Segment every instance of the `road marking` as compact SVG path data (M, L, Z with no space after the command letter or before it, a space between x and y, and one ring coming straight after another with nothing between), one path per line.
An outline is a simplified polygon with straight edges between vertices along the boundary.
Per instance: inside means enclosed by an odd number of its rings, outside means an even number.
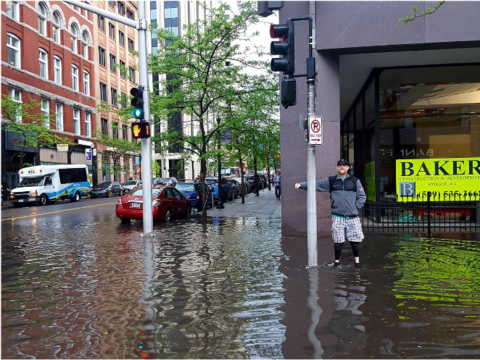
M68 209L57 211L31 215L16 217L12 218L2 219L2 222L7 221L12 221L20 219L37 217L38 216L47 215L65 212L69 211L73 211L83 209L97 207L107 205L115 204L117 202L108 202L110 203L105 203L101 204L86 206L76 208Z

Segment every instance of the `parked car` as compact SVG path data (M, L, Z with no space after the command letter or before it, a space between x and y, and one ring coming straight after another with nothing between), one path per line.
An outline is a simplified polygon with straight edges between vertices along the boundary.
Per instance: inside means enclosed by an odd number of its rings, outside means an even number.
M192 206L189 200L176 189L172 187L157 186L152 189L152 202L153 220L160 221L170 221L172 218L184 216L191 214ZM139 187L134 189L128 194L118 200L116 206L116 214L122 223L128 223L131 219L143 220L143 188Z
M169 186L174 187L177 182L178 182L176 178L174 177L170 177L168 178L164 178L162 179L164 184L167 186Z
M142 181L140 180L130 180L125 183L124 182L123 188L125 193L129 192L130 191L134 188L138 186L142 185Z
M220 195L222 199L222 202L225 202L232 198L232 188L226 179L222 178L221 181L221 188ZM215 201L217 201L219 196L218 187L218 178L217 178L210 177L205 179L206 183L212 186L213 186L214 192Z
M246 192L244 193L246 194L250 193L252 191L251 186L251 184L245 179ZM233 178L232 180L236 181L240 186L241 188L242 178ZM241 196L241 191L240 194Z
M152 181L152 185L164 185L165 183L163 179L161 178L153 178Z
M253 192L257 189L256 188L254 180L254 174L248 174L244 176L246 182L247 180L251 189L250 191ZM263 189L263 180L262 182L259 176L257 180L259 183L259 190Z
M116 182L103 182L94 187L89 195L93 198L100 197L108 197L119 196L123 195L123 189L120 183Z
M232 179L228 179L227 181L232 188L233 196L235 198L241 196L241 185L237 181Z
M180 182L175 185L175 188L178 190L190 201L193 208L197 209L197 211L202 211L205 200L202 196L201 185L200 183L186 182ZM211 196L212 192L208 186L206 187L207 195L206 193L207 199L206 207L211 206Z

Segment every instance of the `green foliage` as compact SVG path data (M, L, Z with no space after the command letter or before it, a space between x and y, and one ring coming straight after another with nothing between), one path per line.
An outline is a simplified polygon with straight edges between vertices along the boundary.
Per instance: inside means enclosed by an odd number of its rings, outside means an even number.
M20 155L20 162L23 166L23 153L26 148L47 147L51 147L57 144L63 144L74 145L73 141L69 138L60 136L53 130L55 127L55 121L56 113L51 112L47 115L40 112L41 104L33 98L29 97L28 102L19 103L7 95L3 94L1 103L2 109L2 118L6 120L6 124L3 128L5 132L15 133L20 135L20 142L24 145ZM17 122L17 117L22 119Z
M161 168L159 163L154 159L152 159L152 172L154 176L154 177L158 177L160 173Z
M412 9L412 15L403 17L401 17L397 20L403 24L405 24L416 19L427 15L431 15L437 11L445 2L446 1L439 1L439 2L433 5L426 9L424 13L420 14L418 14L418 12L419 8L415 5Z

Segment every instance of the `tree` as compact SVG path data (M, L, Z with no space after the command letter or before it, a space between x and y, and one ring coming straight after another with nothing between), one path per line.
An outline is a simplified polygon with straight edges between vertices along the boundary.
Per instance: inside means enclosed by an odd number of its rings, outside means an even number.
M412 7L412 15L403 17L401 17L397 20L403 24L405 24L416 19L427 15L431 15L437 11L445 2L446 1L439 1L438 3L434 4L425 10L425 12L421 14L418 14L418 10L419 10L417 6Z
M161 90L152 94L150 108L153 115L166 124L168 131L156 134L153 140L160 143L160 147L167 148L198 155L201 166L200 172L202 193L206 195L205 180L208 159L216 159L217 153L215 135L227 127L225 115L240 93L245 90L240 88L243 67L257 66L258 62L246 60L246 54L249 50L241 51L238 42L246 39L247 30L250 25L258 21L255 8L251 2L239 4L240 13L227 19L227 6L223 4L209 11L205 20L199 20L185 27L185 36L175 36L167 30L158 29L158 54L150 57L150 69L153 74L160 75ZM174 120L181 113L190 118L194 132L187 135L174 126ZM207 220L205 211L202 219ZM215 122L218 117L220 122Z
M19 160L21 167L34 165L35 164L24 163L25 149L30 148L51 147L56 144L61 144L74 145L73 140L65 136L60 136L53 130L55 123L56 113L43 114L40 110L41 104L30 96L28 102L21 103L4 94L2 96L2 120L6 119L3 129L6 132L16 133L20 135L20 142L23 146L19 156Z

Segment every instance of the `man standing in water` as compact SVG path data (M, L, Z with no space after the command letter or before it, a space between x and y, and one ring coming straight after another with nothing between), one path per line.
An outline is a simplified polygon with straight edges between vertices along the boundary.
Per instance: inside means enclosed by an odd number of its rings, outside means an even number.
M359 215L359 211L364 205L366 201L366 195L363 187L360 181L356 178L348 174L349 164L347 160L342 159L337 162L337 175L325 178L317 182L316 187L316 191L323 192L330 192L331 202L332 224L332 235L334 242L334 249L335 257L334 268L338 267L343 244L346 237L350 242L355 259L355 267L360 268L359 249L359 244L364 238ZM295 183L295 189L307 189L307 182Z

